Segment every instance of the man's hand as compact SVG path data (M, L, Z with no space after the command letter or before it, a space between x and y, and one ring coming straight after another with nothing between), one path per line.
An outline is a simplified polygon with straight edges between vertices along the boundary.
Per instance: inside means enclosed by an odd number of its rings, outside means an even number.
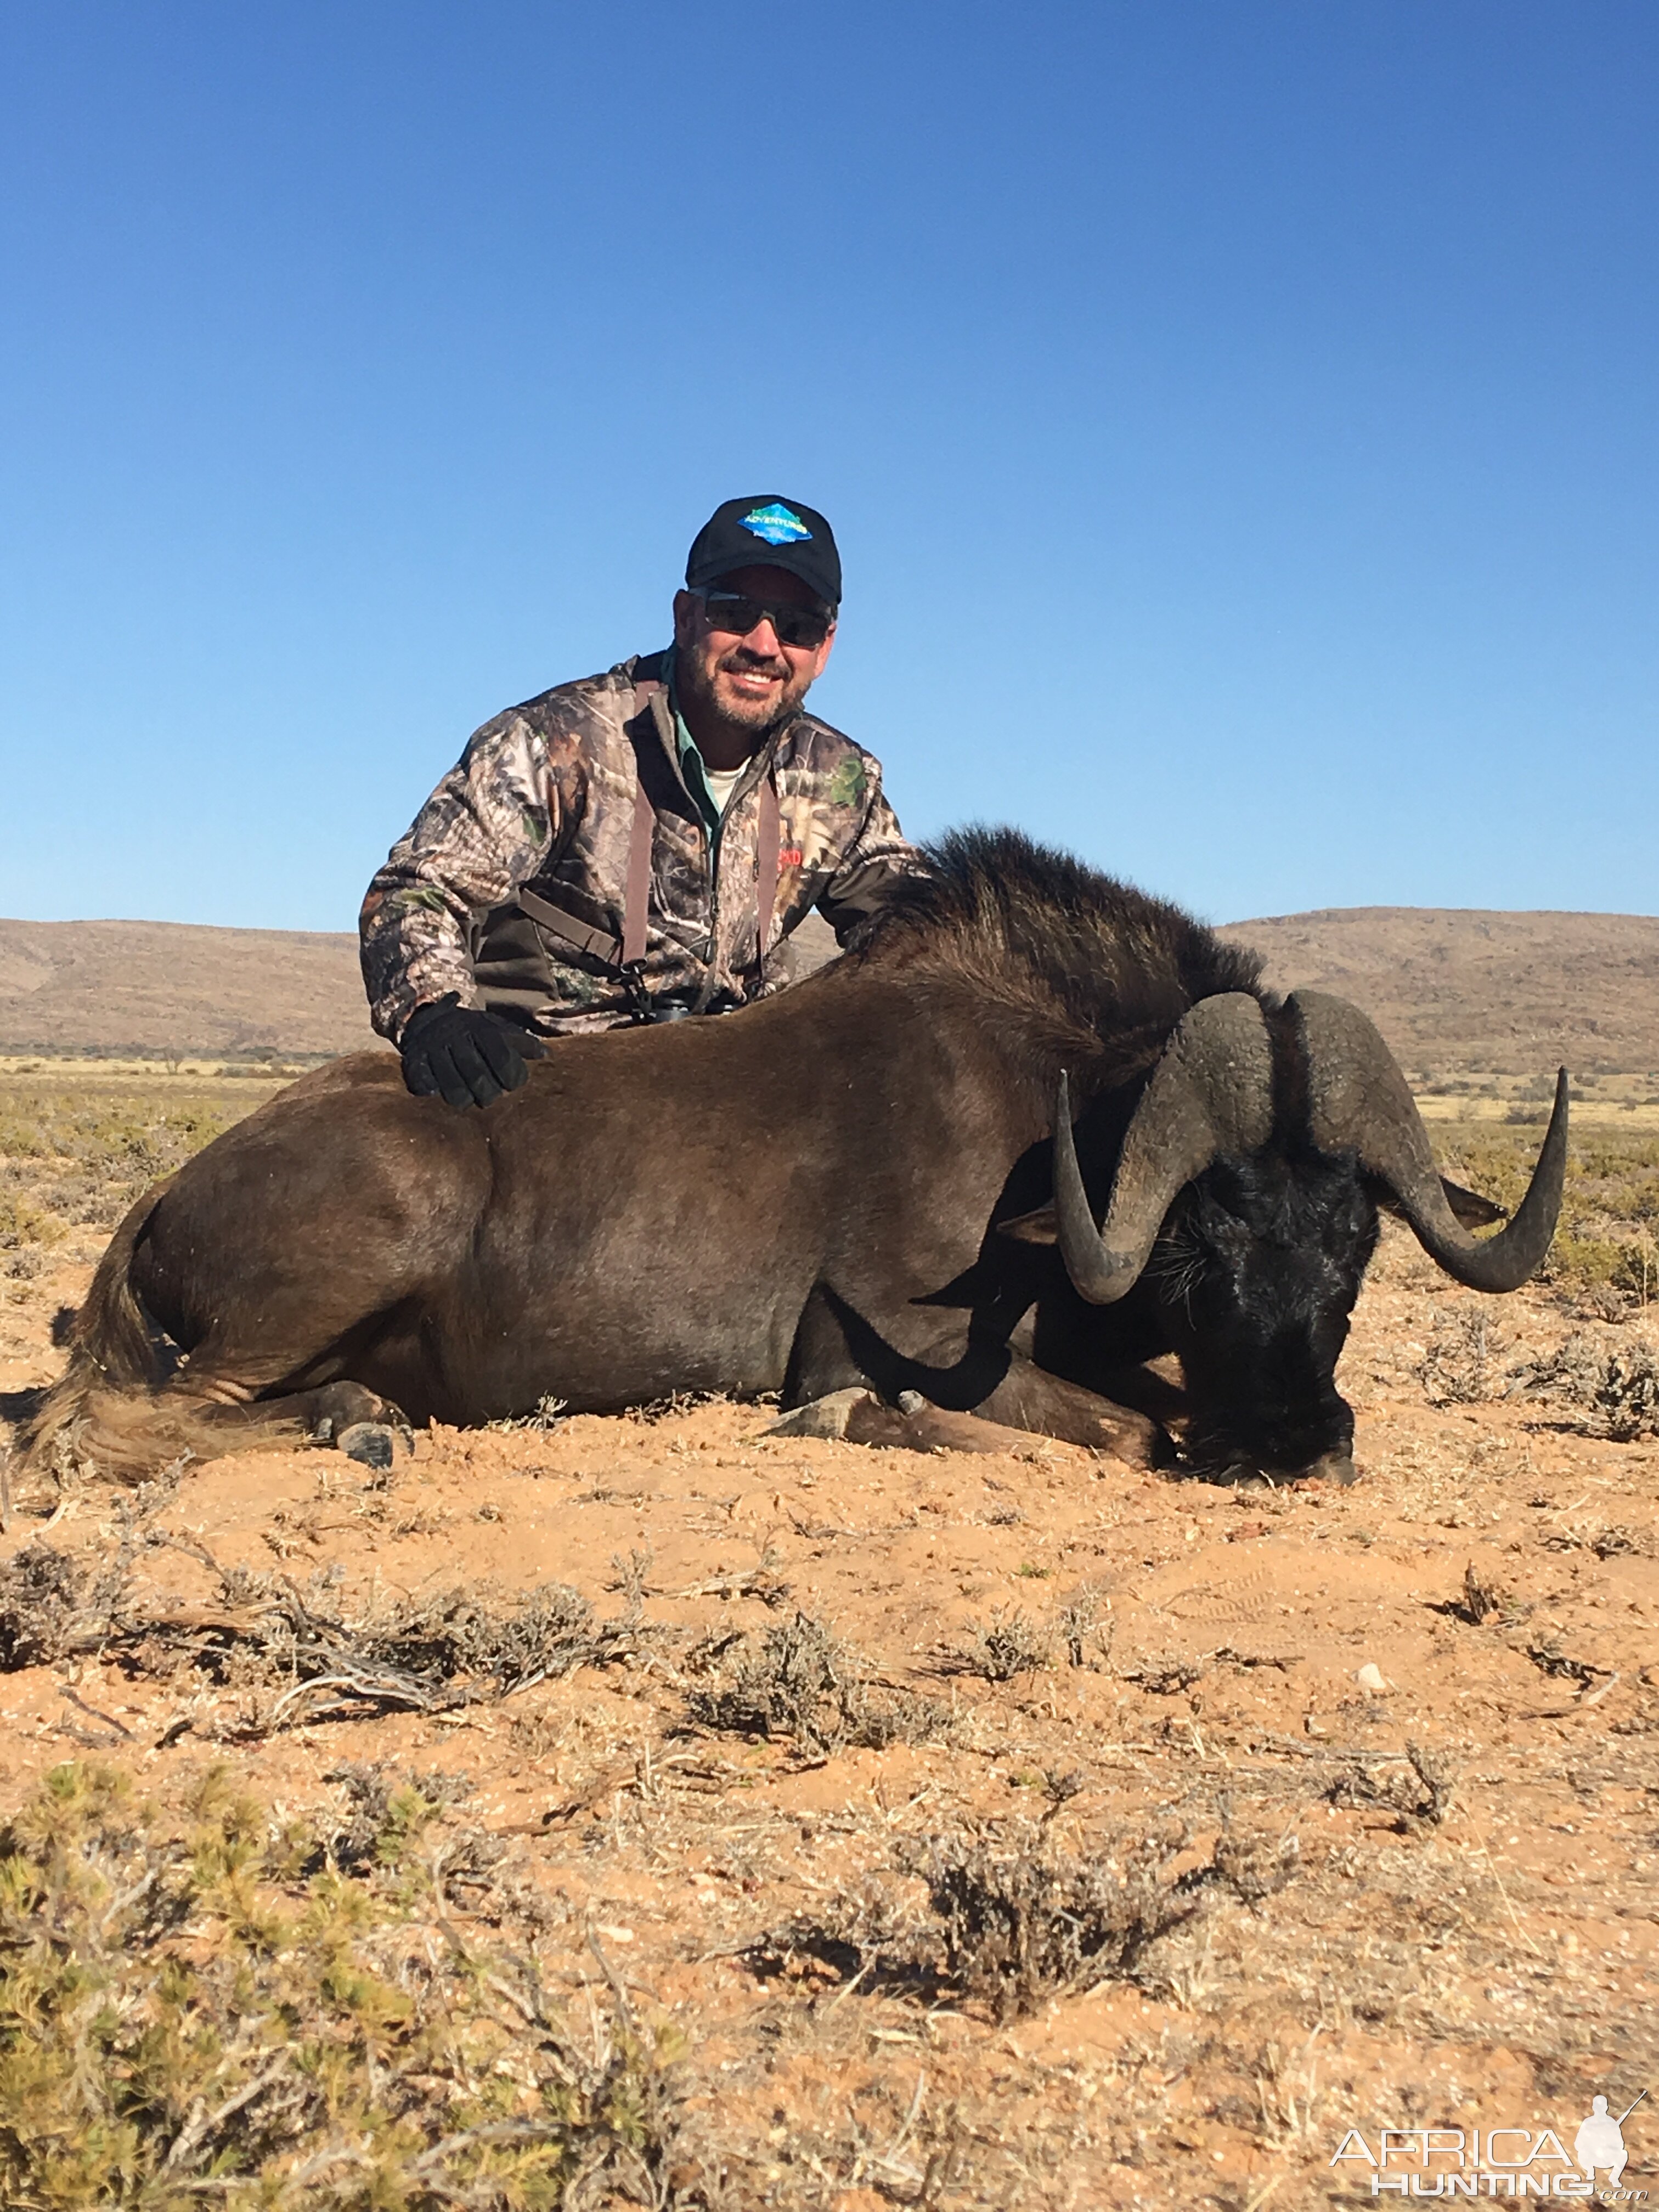
M418 1007L404 1028L399 1048L405 1085L415 1096L439 1095L454 1109L488 1105L505 1092L520 1087L527 1079L526 1057L542 1058L545 1051L539 1041L479 1009L461 1007L456 992Z

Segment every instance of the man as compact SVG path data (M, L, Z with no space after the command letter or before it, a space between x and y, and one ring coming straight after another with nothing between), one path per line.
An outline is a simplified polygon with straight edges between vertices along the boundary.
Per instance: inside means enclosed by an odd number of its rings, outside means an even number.
M546 692L482 726L373 880L361 914L361 957L375 1029L398 1044L409 1088L465 1109L517 1086L548 1036L725 1010L783 987L782 939L816 906L842 943L895 878L917 864L884 798L875 759L801 706L832 652L842 583L838 551L823 515L797 502L769 496L725 501L695 539L674 609L674 646Z
M1622 2123L1635 2108L1634 2104L1616 2119L1609 2113L1607 2096L1599 2094L1593 2098L1592 2112L1579 2126L1575 2139L1575 2156L1583 2173L1593 2182L1596 2168L1607 2171L1608 2190L1618 2190L1628 2156L1622 2136Z

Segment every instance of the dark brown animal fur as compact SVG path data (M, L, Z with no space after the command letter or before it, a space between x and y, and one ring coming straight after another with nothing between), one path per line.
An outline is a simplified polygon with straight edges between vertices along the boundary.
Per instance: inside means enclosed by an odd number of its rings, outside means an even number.
M1260 988L1259 963L1176 910L1005 831L948 839L850 957L791 992L731 1017L561 1041L520 1090L480 1113L409 1096L390 1054L359 1054L300 1080L135 1206L106 1251L75 1332L69 1367L26 1440L34 1460L66 1438L79 1456L122 1474L395 1406L417 1421L476 1422L524 1411L550 1393L578 1409L608 1410L690 1389L805 1399L860 1381L1146 1457L1158 1442L1150 1422L1096 1395L1113 1377L1109 1318L1081 1308L1053 1255L991 1235L993 1224L1047 1200L1051 1104L1062 1066L1109 1142L1176 1023L1200 997ZM1045 1304L1072 1350L1048 1372L1030 1359ZM188 1358L165 1377L150 1347L148 1318Z

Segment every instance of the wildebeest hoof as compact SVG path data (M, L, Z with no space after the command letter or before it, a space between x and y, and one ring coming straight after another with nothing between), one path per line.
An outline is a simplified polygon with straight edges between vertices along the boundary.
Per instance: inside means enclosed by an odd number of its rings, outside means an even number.
M1309 1482L1328 1483L1340 1486L1349 1486L1359 1480L1359 1473L1352 1456L1334 1452L1325 1455L1302 1470L1293 1480L1298 1484Z
M364 1421L353 1424L340 1431L335 1441L336 1449L359 1463L378 1472L388 1472L393 1466L399 1438L396 1431L385 1424Z
M856 1387L833 1392L793 1410L761 1433L767 1437L810 1437L830 1440L844 1439L854 1408L866 1402L875 1404L872 1394L865 1388Z

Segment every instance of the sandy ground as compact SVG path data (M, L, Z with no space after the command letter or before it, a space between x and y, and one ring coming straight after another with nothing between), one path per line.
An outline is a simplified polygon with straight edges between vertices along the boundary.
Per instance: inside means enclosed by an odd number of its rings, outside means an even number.
M1618 2112L1659 2078L1659 1444L1587 1435L1571 1406L1534 1398L1431 1404L1421 1371L1474 1388L1583 1327L1622 1345L1659 1342L1651 1316L1592 1324L1540 1292L1484 1304L1448 1285L1390 1228L1343 1365L1364 1479L1351 1491L1231 1492L1151 1477L1058 1444L981 1457L766 1438L767 1409L718 1403L500 1432L434 1431L386 1478L327 1449L264 1453L186 1471L170 1494L134 1501L96 1486L17 1500L0 1566L40 1535L96 1565L137 1528L128 1610L176 1624L223 1606L218 1568L289 1578L354 1618L459 1585L509 1595L552 1580L634 1626L614 1662L450 1713L364 1712L347 1692L276 1692L180 1657L83 1658L0 1675L0 1814L64 1757L114 1756L165 1802L215 1759L277 1807L319 1802L346 1761L468 1776L467 1815L504 1841L503 1877L533 1887L576 1989L594 1977L590 1929L636 2002L682 2027L686 2202L785 2207L1214 2205L1241 2212L1370 2196L1380 2130L1518 2130L1501 2145L1531 2175L1553 2173L1597 2093ZM929 1845L980 1838L995 1857L1125 1868L1148 1836L1167 1843L1163 1883L1221 1862L1256 1869L1243 1883L1192 1882L1190 1912L1114 1971L1019 2012L998 1979L900 1973L859 1930L928 1918L919 1863ZM843 1748L730 1723L717 1693L800 1613L831 1628L915 1740ZM7 1288L0 1316L0 1389L12 1409L56 1369L49 1320L87 1281L80 1257ZM1659 2192L1659 2118L1650 2098L1629 2119L1625 2191ZM1389 2169L1433 2194L1451 2156L1399 2135Z

